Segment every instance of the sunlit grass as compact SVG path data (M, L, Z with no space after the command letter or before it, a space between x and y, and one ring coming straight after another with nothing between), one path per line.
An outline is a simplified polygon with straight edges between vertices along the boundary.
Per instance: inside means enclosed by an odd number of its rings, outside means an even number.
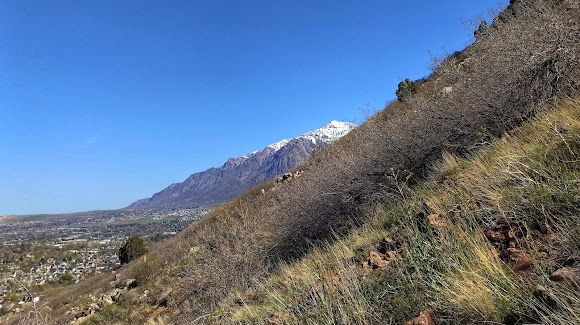
M580 227L577 223L580 207L580 100L568 100L493 143L490 147L467 159L446 154L428 182L405 196L406 200L389 209L377 213L368 225L357 230L350 236L313 252L298 262L281 267L275 276L260 284L260 289L243 299L242 293L229 322L261 323L270 316L285 324L358 324L402 322L418 314L423 308L432 308L441 319L456 324L489 322L504 323L524 322L554 324L580 323L580 293L568 285L551 282L547 277L568 257L580 252ZM524 272L515 271L510 263L501 259L497 250L485 237L483 230L499 221L505 220L524 228L519 244L532 257L532 267ZM367 257L374 244L387 236L398 236L402 241L402 255L386 268L373 271L361 270L357 265ZM429 224L428 214L433 214L446 226L437 228Z

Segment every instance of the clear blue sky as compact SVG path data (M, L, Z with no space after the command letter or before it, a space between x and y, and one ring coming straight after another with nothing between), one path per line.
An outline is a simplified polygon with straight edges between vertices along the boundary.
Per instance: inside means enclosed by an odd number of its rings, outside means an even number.
M0 0L0 214L54 213L123 207L138 199L149 196L172 183L182 181L191 174L224 163L227 158L239 156L285 138L293 137L322 126L332 120L362 122L361 106L381 109L390 100L399 81L404 78L416 79L429 74L430 53L438 54L460 50L473 41L473 34L461 23L498 5L498 1L270 1L208 1L34 1Z

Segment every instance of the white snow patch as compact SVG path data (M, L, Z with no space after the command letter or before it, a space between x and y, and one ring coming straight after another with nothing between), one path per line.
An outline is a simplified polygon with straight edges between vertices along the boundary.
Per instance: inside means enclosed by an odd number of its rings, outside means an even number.
M337 140L351 131L358 126L356 124L347 122L332 121L319 129L306 133L299 137L310 140L315 144L321 142L325 144L331 143Z
M348 133L358 126L354 123L344 122L334 120L321 128L306 133L294 139L303 138L301 139L306 139L315 144L321 143L326 144L332 143ZM240 157L242 159L248 159L260 151L271 149L275 152L279 150L289 143L292 139L285 139L269 145L264 149L255 151Z

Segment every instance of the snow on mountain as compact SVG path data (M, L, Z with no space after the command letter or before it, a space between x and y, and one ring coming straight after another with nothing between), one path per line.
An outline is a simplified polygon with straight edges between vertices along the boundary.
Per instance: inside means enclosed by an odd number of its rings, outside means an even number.
M255 151L239 158L249 158L259 152L264 150L273 149L275 153L293 140L302 139L311 141L314 145L332 143L348 133L358 126L354 123L344 122L334 120L320 128L306 133L298 137L291 139L284 139L278 142L269 145L264 149Z
M348 133L357 126L356 124L347 122L332 121L320 129L319 129L306 133L299 137L310 140L315 144L321 143L327 144L331 143L340 138Z
M332 121L321 128L291 139L285 139L272 144L261 150L255 151L241 157L228 159L222 166L193 174L183 182L174 184L148 198L137 201L127 207L132 209L170 207L185 207L201 205L219 204L235 198L241 195L250 188L266 180L280 175L296 167L307 160L311 153L316 149L333 142L353 130L357 125L353 123Z

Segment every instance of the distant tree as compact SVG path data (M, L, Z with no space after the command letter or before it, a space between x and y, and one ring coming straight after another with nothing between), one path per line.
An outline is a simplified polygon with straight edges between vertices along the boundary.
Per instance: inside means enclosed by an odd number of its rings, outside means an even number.
M409 79L405 79L405 80L401 82L398 84L398 88L396 92L397 99L401 102L407 99L417 91L417 87L415 83Z
M67 273L63 273L59 278L59 282L63 284L68 283L69 283L73 282L74 278L71 274Z
M143 255L146 251L143 239L138 236L131 236L126 242L119 250L119 257L121 264L125 264Z

